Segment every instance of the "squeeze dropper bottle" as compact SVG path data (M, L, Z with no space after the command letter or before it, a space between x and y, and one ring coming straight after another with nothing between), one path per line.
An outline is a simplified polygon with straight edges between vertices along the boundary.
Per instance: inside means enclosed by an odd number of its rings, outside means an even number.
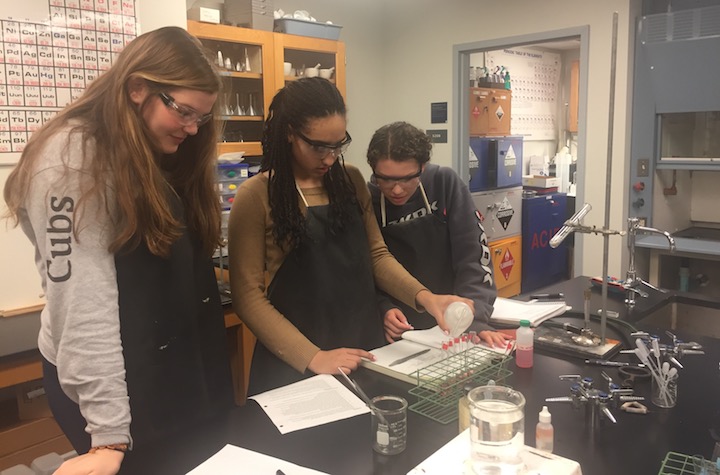
M547 406L543 406L542 410L539 414L539 421L536 427L536 448L540 450L552 453L554 444L554 429L551 423L551 415L548 410Z

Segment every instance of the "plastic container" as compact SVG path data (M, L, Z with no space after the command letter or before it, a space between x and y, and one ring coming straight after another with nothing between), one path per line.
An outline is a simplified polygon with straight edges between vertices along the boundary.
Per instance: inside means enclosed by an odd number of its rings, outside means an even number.
M342 26L332 24L316 22L298 19L283 18L274 20L274 30L275 32L334 40L338 40Z
M457 338L468 329L472 322L474 317L472 310L468 305L462 302L457 301L450 304L446 309L444 315L445 321L448 327L450 334L453 338Z
M521 320L520 325L516 333L516 356L515 354L516 366L519 368L531 368L533 365L534 332L530 326L530 320Z
M547 407L548 406L543 406L542 410L539 414L539 421L536 427L536 448L540 450L552 453L554 444L554 429L551 423L551 415Z
M689 291L689 285L690 271L687 266L682 266L679 270L679 282L680 280L679 290L685 292Z

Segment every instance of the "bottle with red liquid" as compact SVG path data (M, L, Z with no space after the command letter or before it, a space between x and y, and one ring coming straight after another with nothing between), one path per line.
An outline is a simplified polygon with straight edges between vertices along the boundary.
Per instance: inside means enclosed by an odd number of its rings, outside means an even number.
M533 355L534 333L530 325L530 320L520 320L520 326L516 332L516 351L515 356L516 366L520 368L531 368L533 365Z

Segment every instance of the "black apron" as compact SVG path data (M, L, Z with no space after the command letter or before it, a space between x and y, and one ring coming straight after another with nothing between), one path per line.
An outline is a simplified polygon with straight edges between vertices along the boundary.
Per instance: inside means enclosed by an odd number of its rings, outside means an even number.
M212 261L194 244L186 230L171 248L171 255L168 259L152 255L144 244L129 252L119 252L115 259L118 284L121 334L132 420L131 432L135 444L139 445L190 429L192 425L230 407L232 403L232 387L223 314ZM172 203L175 217L183 218L182 206L178 198Z
M342 347L359 348L370 350L383 345L383 326L375 304L375 290L372 263L366 231L359 208L342 230L333 235L329 230L328 218L329 205L307 207L307 239L287 255L268 288L268 298L272 305L306 337L324 351ZM255 347L250 373L249 394L252 395L295 382L313 375L310 371L301 374L272 353L258 340Z
M389 251L404 268L434 294L454 294L455 273L452 265L451 244L447 222L439 216L433 213L427 199L424 189L420 183L420 191L424 199L427 211L426 215L387 226L384 214L384 195L380 191L381 211L381 231ZM417 329L428 329L438 324L435 318L427 312L420 313L411 307L390 297L406 316L410 324Z

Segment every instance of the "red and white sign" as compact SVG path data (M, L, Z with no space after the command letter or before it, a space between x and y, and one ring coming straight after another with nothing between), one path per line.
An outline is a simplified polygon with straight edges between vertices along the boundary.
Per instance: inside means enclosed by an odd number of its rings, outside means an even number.
M515 262L514 258L508 249L506 249L501 261L499 265L501 272L507 281L509 279Z

